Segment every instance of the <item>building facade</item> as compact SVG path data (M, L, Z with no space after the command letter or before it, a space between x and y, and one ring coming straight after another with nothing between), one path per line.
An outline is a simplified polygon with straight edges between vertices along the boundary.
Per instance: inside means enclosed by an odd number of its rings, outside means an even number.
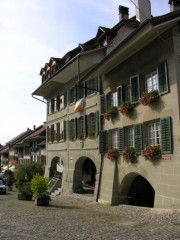
M180 73L179 69L180 37L179 29L180 11L180 1L169 1L171 12L160 17L151 17L151 10L150 1L144 1L136 0L136 17L129 19L127 7L119 6L119 23L111 29L100 27L95 38L68 53L61 59L51 59L41 70L42 84L32 95L43 96L47 101L47 157L46 176L50 177L57 173L55 168L56 164L62 164L62 186L63 192L75 192L82 186L92 186L98 202L113 204L128 204L152 207L180 208L180 189L179 134L180 130L179 121L179 83Z

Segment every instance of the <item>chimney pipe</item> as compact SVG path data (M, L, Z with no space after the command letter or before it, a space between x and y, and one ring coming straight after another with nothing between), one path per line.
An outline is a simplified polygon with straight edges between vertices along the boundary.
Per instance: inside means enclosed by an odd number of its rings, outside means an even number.
M180 10L180 0L169 0L168 4L170 5L170 11L172 12L178 10Z
M136 19L141 23L145 21L146 19L150 19L151 17L151 5L150 0L135 0L135 5L136 15Z
M119 5L119 22L126 19L129 19L129 8Z

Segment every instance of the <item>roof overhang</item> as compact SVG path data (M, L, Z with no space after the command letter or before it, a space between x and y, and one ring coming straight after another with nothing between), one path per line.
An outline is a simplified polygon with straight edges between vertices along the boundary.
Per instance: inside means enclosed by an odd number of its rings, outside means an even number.
M174 25L180 20L180 16L176 18L165 22L164 22L160 24L154 25L149 21L148 21L142 26L138 29L133 32L122 42L110 53L98 64L86 74L82 80L86 78L89 74L93 75L93 71L94 72L99 75L108 73L120 64L126 60L137 52L155 39L168 29L172 27Z
M60 70L51 77L45 81L42 85L33 92L32 95L41 96L45 98L49 95L49 93L55 90L60 88L65 84L72 79L76 77L79 78L80 74L86 71L94 66L104 58L105 54L104 46L103 48L100 48L83 52L82 52L77 55L60 69Z

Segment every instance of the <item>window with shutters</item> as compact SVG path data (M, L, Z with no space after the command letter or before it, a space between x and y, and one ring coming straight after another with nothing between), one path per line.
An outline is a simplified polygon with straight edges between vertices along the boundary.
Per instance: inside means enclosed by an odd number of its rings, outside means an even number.
M95 137L96 133L96 122L95 113L90 113L88 116L88 137L91 137L89 138Z
M76 134L76 130L75 119L71 119L69 122L69 139L71 140L75 140L76 136L75 132Z
M157 145L161 144L161 133L160 126L160 122L158 122L154 123L148 124L148 145Z
M51 114L51 99L48 103L48 114Z
M97 86L97 81L94 77L93 79L87 81L87 86L86 84L87 88L87 95L94 94L92 93L96 92Z
M115 130L111 131L111 148L113 148L114 150L114 148L118 149L119 147L118 134L118 130Z
M84 138L84 118L82 115L78 120L78 139L80 139Z
M60 95L60 109L63 109L64 107L64 94Z
M72 103L76 101L75 90L75 86L74 86L70 89L70 93L69 102Z
M110 105L107 107L118 107L118 98L117 91L112 93L111 93L109 97L110 97Z
M64 128L64 122L60 122L60 141L64 140L65 139L64 134L65 133Z
M135 146L134 135L134 127L128 127L127 129L126 127L127 137L127 147L134 147Z
M158 75L156 70L155 72L148 74L150 75L145 76L146 90L148 93L152 91L156 91L155 90L159 91L158 82Z

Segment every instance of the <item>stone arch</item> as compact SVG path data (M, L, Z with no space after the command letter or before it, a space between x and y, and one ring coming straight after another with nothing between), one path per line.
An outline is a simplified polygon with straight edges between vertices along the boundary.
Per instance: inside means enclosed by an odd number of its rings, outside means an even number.
M76 162L75 164L73 180L73 192L80 193L94 193L95 188L96 184L96 180L97 170L96 166L93 160L90 158L86 156L81 156Z
M154 189L150 183L149 184L148 180L139 174L135 172L133 172L128 174L127 174L122 181L120 187L119 195L120 203L121 203L138 206L149 207L154 207L155 190Z
M63 160L64 159L58 156L54 156L51 161L51 163L49 171L49 178L53 178L54 177L62 179L62 173L63 175L65 161Z

